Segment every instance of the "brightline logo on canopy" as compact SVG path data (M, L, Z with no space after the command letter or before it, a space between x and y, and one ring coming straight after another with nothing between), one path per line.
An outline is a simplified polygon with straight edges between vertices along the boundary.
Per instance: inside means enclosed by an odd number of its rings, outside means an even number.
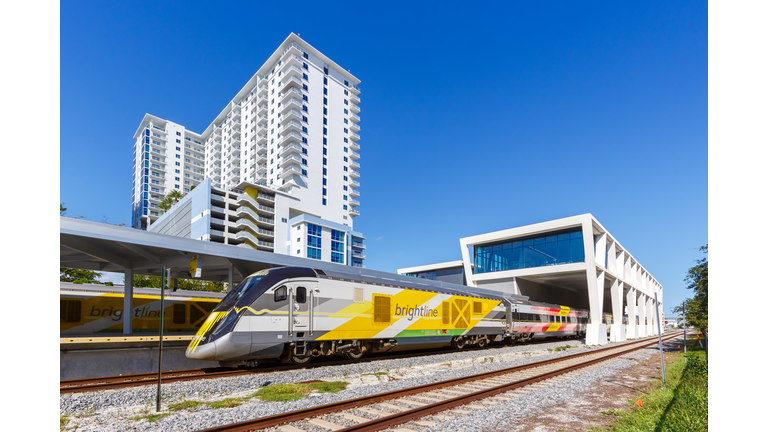
M424 317L429 316L433 317L437 317L438 309L432 309L427 306L420 306L416 305L413 307L405 306L400 308L399 304L396 304L395 312L394 316L407 316L409 321L412 321L415 316Z

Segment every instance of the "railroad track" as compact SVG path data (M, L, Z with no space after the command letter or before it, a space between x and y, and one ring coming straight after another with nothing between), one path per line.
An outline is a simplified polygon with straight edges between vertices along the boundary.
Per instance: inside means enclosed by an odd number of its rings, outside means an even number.
M430 384L389 392L262 418L206 429L200 432L247 431L269 429L287 432L303 432L302 426L312 425L335 431L378 431L413 421L419 426L435 426L434 422L419 419L430 416L440 419L450 419L443 412L448 411L459 414L466 414L478 409L510 400L516 396L515 390L525 392L525 387L575 371L658 343L658 337L652 337L639 341L568 356ZM680 333L663 336L664 340L679 337Z
M462 350L450 349L440 349L427 352L403 352L375 354L359 360L344 359L316 362L302 365L287 365L261 366L254 368L242 368L238 369L226 368L205 368L163 372L161 376L161 383L219 378L284 371L288 370L362 363L391 358L407 358L411 357L435 355L471 350L503 348L508 345L492 345L484 348L471 347ZM84 379L60 380L60 394L75 393L134 387L145 385L157 385L157 372L151 373L124 375ZM550 343L554 340L545 340L529 342L530 344Z

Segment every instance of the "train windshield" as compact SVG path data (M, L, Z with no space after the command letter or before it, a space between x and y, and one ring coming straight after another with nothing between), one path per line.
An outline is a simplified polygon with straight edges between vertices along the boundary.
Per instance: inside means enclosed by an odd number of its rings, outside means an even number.
M264 275L250 277L245 279L232 290L228 293L215 309L215 311L226 311L236 304L239 299L242 298L249 289L255 286L266 276Z

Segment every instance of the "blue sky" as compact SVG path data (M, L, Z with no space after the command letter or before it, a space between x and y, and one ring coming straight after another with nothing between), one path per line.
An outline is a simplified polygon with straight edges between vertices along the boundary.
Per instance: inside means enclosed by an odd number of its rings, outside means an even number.
M202 132L291 31L297 34L361 80L361 216L355 219L355 229L368 237L367 268L394 272L399 268L460 259L459 238L584 213L592 213L665 288L665 314L690 294L683 281L687 269L703 256L697 249L708 242L708 59L706 2L479 2L395 2L360 4L353 7L306 2L255 5L248 3L62 1L60 7L60 198L69 209L66 215L130 224L132 137L146 112Z

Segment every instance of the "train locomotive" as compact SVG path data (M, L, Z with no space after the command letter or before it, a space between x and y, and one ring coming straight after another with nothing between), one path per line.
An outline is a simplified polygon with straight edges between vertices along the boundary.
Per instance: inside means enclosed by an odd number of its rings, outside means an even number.
M301 267L283 267L264 270L250 275L224 297L200 328L187 349L186 356L192 359L219 361L222 366L254 366L262 359L279 359L287 363L302 364L314 357L343 355L355 360L367 353L411 349L425 349L449 346L459 349L469 346L482 347L494 342L515 342L547 337L584 336L589 312L564 306L527 301L475 292L345 273Z

